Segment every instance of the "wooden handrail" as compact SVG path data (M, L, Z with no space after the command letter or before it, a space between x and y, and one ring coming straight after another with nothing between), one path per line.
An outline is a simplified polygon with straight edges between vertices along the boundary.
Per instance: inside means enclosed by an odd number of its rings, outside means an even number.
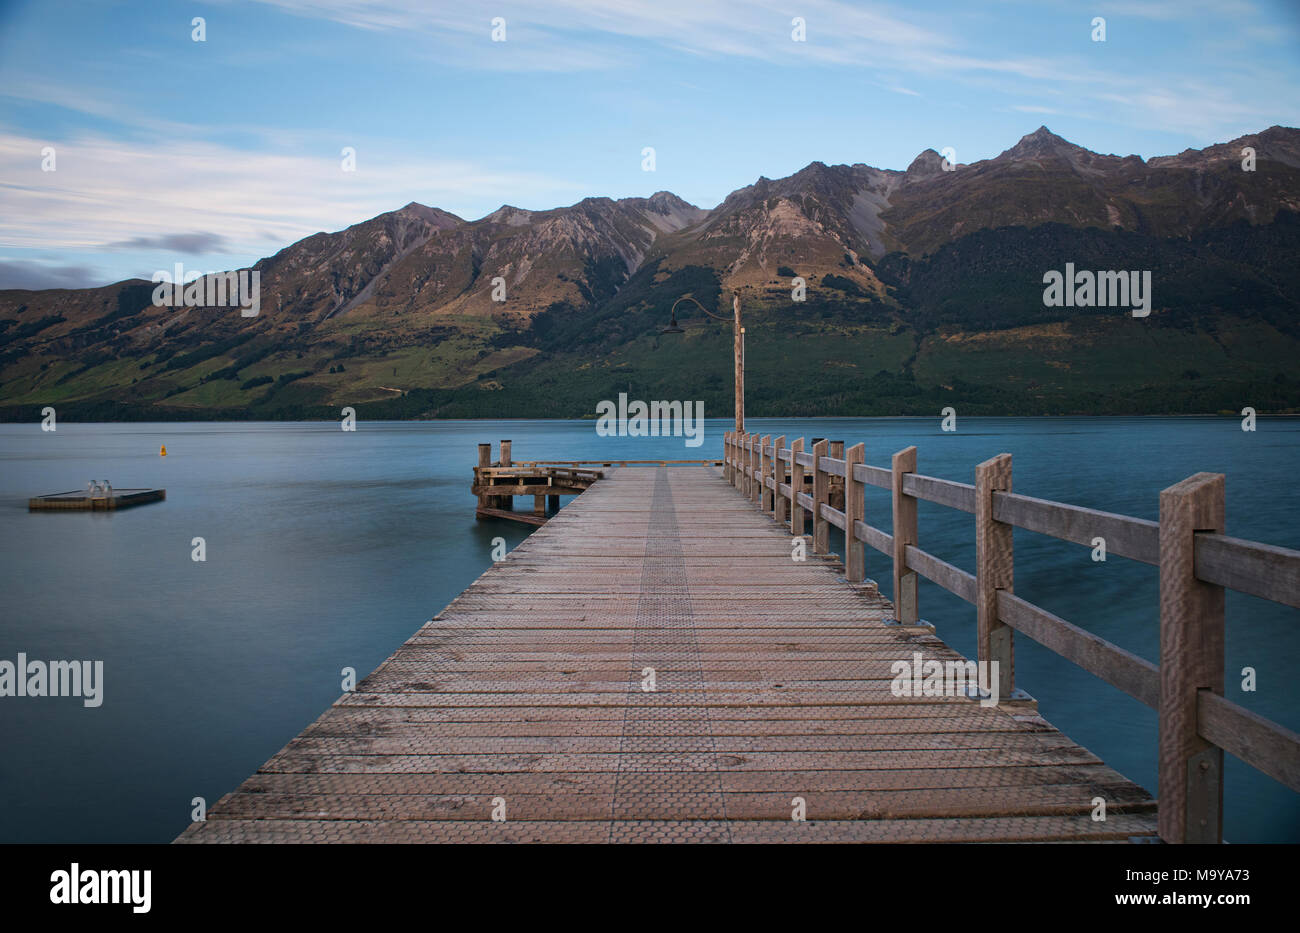
M895 454L890 469L864 464L858 444L852 456L830 457L826 440L806 452L803 440L728 434L724 446L724 469L731 481L798 536L805 532L805 515L813 517L815 545L820 545L830 524L846 530L846 577L860 579L860 554L847 545L858 541L894 559L894 607L900 623L916 623L916 580L919 575L980 608L980 661L999 660L1005 697L1011 695L1014 657L1010 632L1018 631L1160 713L1160 833L1167 842L1221 841L1221 759L1225 750L1293 789L1300 790L1300 735L1223 697L1223 592L1226 588L1300 608L1300 551L1226 536L1222 532L1222 475L1202 473L1162 492L1160 523L1011 492L1009 454L992 459L979 467L974 485L915 473L915 447ZM1161 567L1161 664L1156 665L1013 594L1010 529L1015 527L1093 548L1102 540L1106 553ZM916 504L920 500L977 515L977 573L969 573L921 549L916 542ZM893 490L892 534L867 523L860 496L862 485ZM826 500L831 476L846 479L845 509L837 509Z

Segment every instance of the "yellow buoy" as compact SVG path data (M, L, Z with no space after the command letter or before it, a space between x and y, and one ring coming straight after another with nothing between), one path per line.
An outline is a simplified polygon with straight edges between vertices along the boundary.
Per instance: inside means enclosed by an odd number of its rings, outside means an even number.
M160 446L160 456L164 457L167 455L167 451L165 445Z

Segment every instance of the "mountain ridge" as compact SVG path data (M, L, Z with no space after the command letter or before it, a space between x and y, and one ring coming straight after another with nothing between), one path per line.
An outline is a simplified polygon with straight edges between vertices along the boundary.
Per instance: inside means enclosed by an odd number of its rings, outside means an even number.
M364 404L392 401L392 391L474 393L501 374L528 379L569 350L547 342L562 332L581 344L598 334L605 352L622 352L645 335L633 326L685 292L709 300L724 314L732 291L759 315L799 322L812 311L862 333L910 334L911 352L889 364L906 376L946 328L1003 330L1049 321L1035 276L1070 259L1056 250L1091 251L1111 262L1140 254L1179 302L1158 309L1156 328L1178 318L1250 320L1286 334L1295 308L1285 265L1297 265L1288 217L1300 212L1300 130L1277 126L1197 150L1150 158L1094 153L1040 127L996 156L948 169L940 153L926 148L904 171L815 161L785 178L761 177L705 210L665 190L646 197L588 197L568 206L536 211L505 205L475 221L415 201L339 231L311 234L252 265L261 275L262 313L251 320L222 309L152 307L149 284L137 279L82 290L0 290L0 418L45 401L116 412L268 414L320 409L351 394ZM805 282L811 304L789 300L796 276ZM1255 172L1243 171L1241 149L1255 148Z

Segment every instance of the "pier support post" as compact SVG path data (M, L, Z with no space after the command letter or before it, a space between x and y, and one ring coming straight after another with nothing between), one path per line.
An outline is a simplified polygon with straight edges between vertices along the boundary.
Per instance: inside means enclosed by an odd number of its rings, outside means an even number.
M780 455L785 445L785 436L783 435L773 441L773 508L775 520L782 525L788 520L788 501L780 492L780 485L786 481L786 466Z
M822 470L820 460L828 455L828 442L823 438L813 448L813 496L814 500L813 521L814 553L825 554L829 552L829 522L822 516L821 507L828 502L830 476Z
M533 514L537 516L544 516L546 511L546 494L533 494L534 501Z
M845 493L844 498L845 528L845 557L846 577L850 583L861 583L865 576L865 552L863 543L855 536L854 527L856 521L865 521L864 512L865 493L863 483L854 477L854 466L864 462L865 456L864 444L860 443L850 448L845 454Z
M1225 598L1223 587L1197 580L1194 563L1196 533L1225 533L1225 477L1221 474L1199 473L1160 492L1159 505L1160 605L1160 691L1158 757L1158 833L1165 843L1222 843L1222 750L1198 734L1198 693L1203 690L1222 695L1224 688L1224 620Z
M511 454L512 441L507 439L500 441L500 452L499 465L503 467L508 467L512 465Z
M767 453L767 448L770 444L771 435L763 435L759 440L756 462L757 466L757 483L754 497L754 501L759 504L761 509L768 509L766 479L770 471L770 460Z
M993 516L993 496L995 492L1010 492L1012 488L1012 457L1004 452L978 465L975 472L976 500L976 566L978 635L978 657L981 662L998 662L998 694L1003 699L1011 697L1014 687L1014 630L998 619L997 591L1013 592L1014 564L1013 541L1013 526L995 520Z
M791 535L797 537L803 536L805 532L805 511L798 498L804 484L804 468L797 458L804 450L804 440L801 436L790 444L791 452L790 507L791 519Z
M893 598L897 620L904 625L914 625L919 619L917 573L906 566L906 547L918 545L918 519L917 500L903 492L903 479L906 474L916 472L917 450L914 445L893 454L891 461L892 520L893 536Z

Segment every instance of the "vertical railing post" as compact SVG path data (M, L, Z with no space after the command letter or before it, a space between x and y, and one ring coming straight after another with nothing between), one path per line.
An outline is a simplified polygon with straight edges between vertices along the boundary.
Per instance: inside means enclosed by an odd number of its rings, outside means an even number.
M829 522L822 516L821 507L828 502L830 475L824 472L820 461L828 454L828 443L824 438L814 446L813 479L813 496L814 500L813 519L813 532L814 553L825 554L829 552Z
M764 435L758 439L758 448L756 452L756 482L753 499L761 508L766 500L766 491L765 480L769 466L765 449L770 442L770 435Z
M733 481L732 485L735 485L737 490L745 491L745 431L737 431L736 436L736 476L732 477Z
M799 500L799 494L803 491L804 479L804 468L798 459L804 448L804 440L801 436L790 444L791 454L790 502L791 522L791 535L797 537L803 536L805 532L805 511Z
M783 435L773 441L773 508L775 520L780 524L784 524L788 516L788 500L780 493L780 485L786 481L786 475L785 463L780 456L785 444L785 436Z
M828 502L832 508L843 510L844 506L845 481L837 476L831 476L827 479L829 483L828 492ZM833 459L843 459L845 450L844 441L840 440L830 440L828 454Z
M772 507L771 494L768 489L767 483L772 474L772 458L768 449L771 443L771 435L764 435L761 441L761 469L760 492L760 507L765 511L771 511Z
M1222 843L1222 786L1223 750L1200 737L1198 730L1198 691L1207 690L1222 696L1224 687L1224 621L1225 599L1223 587L1197 580L1194 567L1195 537L1197 532L1223 533L1225 529L1225 477L1221 474L1199 473L1162 491L1159 500L1160 611L1160 674L1158 808L1158 833L1165 843Z
M730 431L725 431L723 439L723 474L724 480L730 477Z
M995 492L1010 492L1012 488L1012 457L1004 452L978 465L975 472L976 500L976 579L977 586L978 659L989 664L988 678L992 679L991 662L997 662L998 694L1003 699L1011 697L1014 686L1014 630L999 620L997 602L999 590L1013 592L1014 569L1013 526L995 520L993 516L993 498Z
M906 567L906 546L918 544L918 519L917 500L903 492L903 479L906 474L916 472L917 450L914 445L892 454L891 469L893 557L893 597L897 621L908 626L919 621L918 594L918 578L916 572Z
M863 542L856 537L854 527L855 521L865 521L864 510L865 495L864 484L854 476L854 466L864 462L865 454L864 444L860 443L848 449L845 454L845 491L844 502L845 524L845 557L846 577L850 583L861 583L865 576L865 554Z
M748 496L748 471L751 445L750 436L747 432L742 432L741 439L740 470L740 479L739 488L743 495Z
M499 465L503 467L508 467L512 465L512 440L500 440L500 458Z
M749 480L746 488L749 499L753 501L757 499L757 485L759 469L758 464L758 447L759 435L751 434L748 439L748 474Z

